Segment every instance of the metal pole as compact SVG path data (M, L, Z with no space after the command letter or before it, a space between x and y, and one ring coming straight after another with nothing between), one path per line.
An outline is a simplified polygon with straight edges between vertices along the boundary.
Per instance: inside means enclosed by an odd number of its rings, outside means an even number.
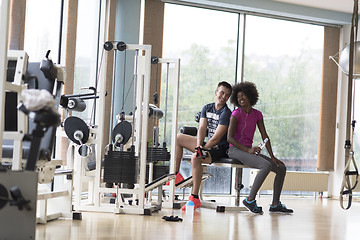
M167 63L167 69L166 84L166 88L165 105L165 110L164 127L164 138L163 146L165 149L166 145L166 134L167 118L167 114L168 98L168 88L169 72L169 63Z
M138 69L137 71L138 65L138 49L136 49L135 52L135 62L134 79L134 88L133 105L133 117L132 122L133 120L132 137L132 145L134 145L134 141L135 123L135 117L136 105L136 101L137 93L136 95L137 85L137 75ZM141 106L140 107L141 109Z
M351 31L350 36L349 62L348 86L348 90L347 111L346 130L345 151L345 166L349 158L350 152L352 148L351 145L351 139L350 141L351 134L352 128L351 130L352 114L352 100L353 78L353 70L354 50L354 46L355 36L356 38L354 28L356 27L357 29L357 23L354 22L357 21L358 7L358 0L354 0L354 9L352 19ZM356 28L356 32L357 34L357 30Z

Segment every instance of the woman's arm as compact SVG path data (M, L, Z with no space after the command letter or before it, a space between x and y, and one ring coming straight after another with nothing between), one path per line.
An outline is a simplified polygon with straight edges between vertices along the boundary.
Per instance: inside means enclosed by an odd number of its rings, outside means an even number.
M257 125L260 132L262 139L268 138L268 140L265 146L271 158L277 165L282 162L275 157L272 150L270 139L266 131L266 130L263 119L262 119L257 122Z
M251 154L255 154L256 152L260 152L260 148L258 147L256 147L250 148L238 142L234 137L237 126L238 121L236 117L232 116L231 115L230 121L229 128L228 128L227 141L237 148Z

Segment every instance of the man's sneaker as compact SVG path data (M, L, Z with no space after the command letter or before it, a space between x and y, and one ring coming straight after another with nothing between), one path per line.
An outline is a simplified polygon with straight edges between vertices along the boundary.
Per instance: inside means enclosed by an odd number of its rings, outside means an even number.
M191 200L194 204L194 209L196 209L200 207L201 205L201 203L199 199L194 197L195 196L190 195L189 200L190 202ZM182 210L186 210L186 203L182 208Z
M175 185L183 181L184 180L183 176L179 173L177 173L175 180ZM166 185L170 185L170 181L166 183Z
M293 213L293 210L291 209L286 208L286 206L279 201L277 205L275 206L274 207L271 203L270 206L269 211L275 213L283 213L287 214L289 213Z
M248 198L245 198L243 201L243 203L247 209L253 213L259 214L263 214L262 207L257 206L256 200L255 199L252 201L248 201Z

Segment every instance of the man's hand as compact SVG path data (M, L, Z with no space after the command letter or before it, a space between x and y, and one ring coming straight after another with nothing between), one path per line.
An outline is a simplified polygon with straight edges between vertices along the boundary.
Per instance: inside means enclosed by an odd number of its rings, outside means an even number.
M208 151L210 150L205 149L200 146L199 146L194 149L196 150L195 153L197 158L207 158L208 156Z

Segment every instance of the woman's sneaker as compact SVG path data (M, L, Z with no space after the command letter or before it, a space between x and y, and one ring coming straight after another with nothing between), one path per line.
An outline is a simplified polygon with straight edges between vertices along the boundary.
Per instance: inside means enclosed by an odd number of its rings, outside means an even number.
M243 201L243 203L247 209L253 213L259 214L263 214L262 207L257 206L256 200L250 201L248 201L248 198L245 198Z
M274 207L271 203L270 206L269 211L275 213L284 213L286 214L293 213L293 210L291 209L286 208L286 206L279 201L277 205L275 206Z

